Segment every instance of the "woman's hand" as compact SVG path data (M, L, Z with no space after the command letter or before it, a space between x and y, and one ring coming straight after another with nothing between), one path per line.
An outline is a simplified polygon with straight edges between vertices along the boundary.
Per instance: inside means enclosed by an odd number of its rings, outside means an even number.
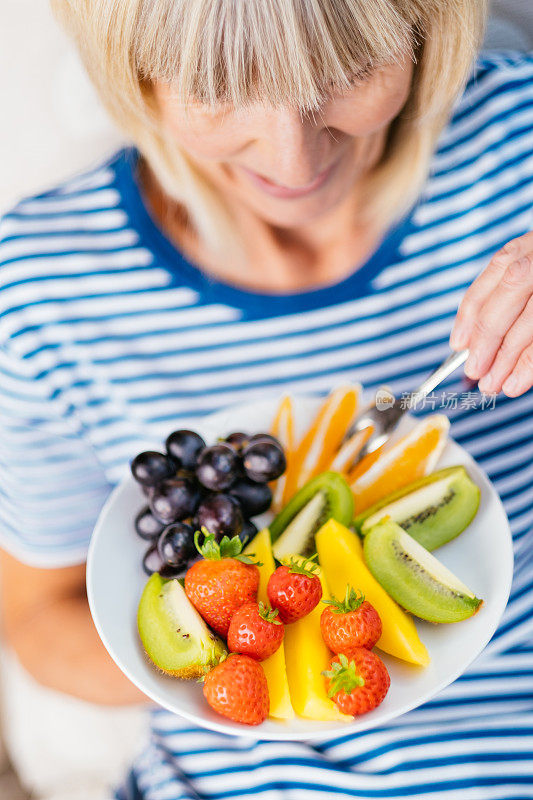
M465 366L465 373L470 378L479 381L479 389L486 394L503 392L510 397L516 397L524 393L533 386L533 231L513 240L497 253L486 268L468 289L461 303L450 339L450 345L455 350L469 348L470 354Z

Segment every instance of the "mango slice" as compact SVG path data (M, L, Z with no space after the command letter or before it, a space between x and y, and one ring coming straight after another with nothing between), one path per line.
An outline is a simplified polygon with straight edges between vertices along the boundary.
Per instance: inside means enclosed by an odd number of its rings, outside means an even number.
M291 702L285 660L284 641L277 651L267 659L261 662L266 676L269 690L270 706L269 716L279 719L292 719L295 715ZM258 593L258 600L268 604L268 599L266 589L269 577L275 571L275 564L272 552L270 534L268 529L262 529L247 546L243 552L250 554L254 553L256 559L263 564L259 567L260 579Z
M378 648L400 659L422 666L428 666L430 659L429 654L420 639L413 621L384 590L369 571L364 561L362 545L357 535L331 518L317 533L315 539L319 560L324 571L329 589L336 597L343 597L348 584L361 591L369 602L375 607L381 617L383 629L381 637L377 643Z
M307 719L325 721L352 721L352 717L342 714L334 703L327 695L324 677L321 672L328 669L332 654L326 646L322 638L320 628L320 617L324 606L320 603L311 613L299 620L286 626L285 637L285 653L287 673L292 704L298 715ZM328 597L328 588L321 569L320 578L323 590L323 596Z

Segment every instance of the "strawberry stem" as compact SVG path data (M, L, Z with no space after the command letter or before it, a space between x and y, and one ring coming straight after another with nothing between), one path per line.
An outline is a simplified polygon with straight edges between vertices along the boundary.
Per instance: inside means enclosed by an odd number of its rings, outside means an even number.
M258 605L258 612L261 618L268 622L275 624L280 625L282 624L281 620L277 619L278 613L278 609L273 609L267 604L265 605L261 600Z
M332 611L339 614L344 613L349 613L357 610L365 600L364 594L347 585L345 596L342 600L338 600L334 595L331 595L331 599L321 601L324 603L333 606Z
M349 661L345 654L341 654L338 661L332 661L331 670L321 672L330 682L328 693L328 697L332 698L339 692L343 690L346 694L350 694L354 689L364 686L365 682L363 678L356 670L355 661Z
M210 533L204 525L200 531L196 531L194 535L194 540L195 546L199 553L207 560L220 560L226 558L232 558L246 564L260 566L262 566L262 562L255 561L252 554L242 554L243 544L237 535L230 539L227 535L218 543L214 534ZM199 543L199 538L202 533L205 539L202 544Z
M315 562L319 554L315 553L315 554L306 559L302 562L300 562L292 556L288 565L290 572L294 574L313 575L317 575L319 567Z

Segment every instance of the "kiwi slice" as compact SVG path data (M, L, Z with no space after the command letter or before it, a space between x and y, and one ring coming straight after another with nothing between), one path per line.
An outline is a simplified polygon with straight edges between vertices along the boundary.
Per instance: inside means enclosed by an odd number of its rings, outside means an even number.
M471 479L463 466L454 466L436 472L417 481L386 497L357 516L353 522L353 526L363 537L381 519L388 517L396 522L427 550L434 550L459 535L471 522L478 510L480 499L480 489Z
M212 633L187 597L182 586L178 580L164 580L158 573L154 573L147 582L140 600L137 617L139 634L146 653L157 667L168 674L181 678L194 678L203 676L210 668L218 663L224 650L223 642Z
M285 556L293 554L310 555L315 552L314 535L331 517L344 525L349 525L353 514L353 495L346 481L339 473L329 471L320 474L303 486L276 517L270 525L270 532L273 545L273 554L278 561Z
M364 539L364 555L367 566L375 578L399 605L419 618L436 623L450 623L467 619L477 612L483 602L473 592L427 550L392 520L384 520L370 529Z

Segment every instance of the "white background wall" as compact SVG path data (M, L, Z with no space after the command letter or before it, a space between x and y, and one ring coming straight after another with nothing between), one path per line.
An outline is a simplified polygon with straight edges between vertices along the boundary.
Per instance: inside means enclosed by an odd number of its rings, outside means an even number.
M49 187L75 170L83 168L114 149L120 140L101 109L72 47L53 19L47 0L0 0L0 162L0 212L20 197ZM494 14L500 24L491 24L487 41L506 47L533 49L533 0L493 0Z

